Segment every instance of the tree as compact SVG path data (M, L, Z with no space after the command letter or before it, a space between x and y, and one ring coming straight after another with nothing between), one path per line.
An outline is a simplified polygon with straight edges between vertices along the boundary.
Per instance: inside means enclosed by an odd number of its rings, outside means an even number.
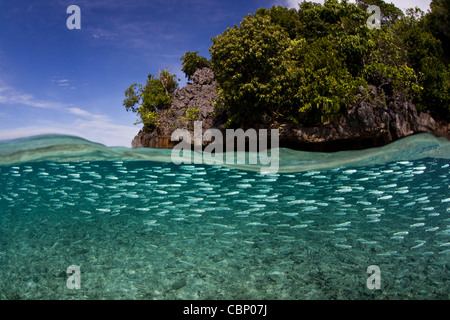
M324 6L307 2L301 3L299 11L277 7L258 10L255 15L247 15L239 24L213 39L211 50L212 66L219 84L219 96L229 115L229 125L233 123L237 124L247 121L291 120L295 122L312 122L329 121L345 110L345 107L353 102L359 85L366 83L361 76L362 62L369 48L368 28L365 24L368 14L351 4L331 0L325 2Z
M229 112L229 120L228 125L241 123L243 121L261 121L266 117L272 117L283 109L284 105L289 103L289 82L290 70L293 66L290 60L287 49L291 46L288 34L279 26L272 23L269 17L261 15L254 16L248 15L242 21L239 26L235 25L234 28L228 28L223 34L212 39L213 43L210 49L212 65L216 78L220 85L219 96L224 105Z
M301 44L292 56L297 62L295 84L296 91L293 100L295 103L289 111L290 117L304 123L321 123L333 120L339 115L345 112L347 106L353 103L358 92L360 85L367 85L361 77L353 77L346 66L345 57L339 54L339 46L329 38L319 38L309 43L301 40Z
M378 101L387 101L392 99L415 102L420 111L430 112L433 116L450 119L450 75L448 43L449 0L433 0L431 5L432 11L426 14L419 9L409 9L406 14L392 4L387 4L382 0L357 0L357 6L345 0L325 0L324 5L306 1L301 2L298 9L289 9L276 5L269 9L262 8L243 18L240 24L226 30L213 39L210 49L211 61L198 56L198 52L188 52L182 57L183 71L190 80L197 69L211 66L218 82L219 97L215 112L227 118L226 127L289 121L296 123L313 124L331 122L352 108L360 99L369 98L368 93L374 85ZM129 110L139 113L145 126L150 129L157 121L157 111L170 104L171 94L176 87L173 80L174 75L166 71L159 73L158 78L150 77L145 88L134 84L125 91L124 106ZM370 29L366 23L371 14L366 12L367 5L378 5L381 10L382 27L378 29Z
M407 54L407 62L415 71L417 75L419 85L422 89L413 99L421 111L430 111L433 116L440 118L450 118L450 69L448 64L449 58L443 49L442 42L433 33L433 28L430 28L429 15L425 15L419 8L415 9L408 9L405 17L393 25L394 32L399 35L404 50Z
M382 25L386 24L390 24L395 21L403 17L404 15L401 9L397 8L394 4L390 3L386 3L385 1L381 0L356 0L357 6L366 11L369 5L375 5L379 7L381 12L381 23Z
M171 98L172 97L172 93L177 89L178 85L175 74L170 74L170 70L166 69L163 70L158 72L158 77L163 87L166 96ZM162 106L167 106L167 104L165 105ZM168 105L170 105L169 101Z
M442 43L443 49L445 53L445 58L447 65L450 61L450 1L446 0L432 0L431 5L430 3L431 10L425 18L427 25L429 29Z
M298 10L274 6L270 9L260 9L244 18L240 24L228 29L214 39L210 49L212 66L219 84L219 97L229 121L227 125L241 125L246 122L292 121L296 123L314 123L331 121L351 108L370 86L378 87L378 98L382 101L392 98L415 102L421 111L429 111L435 116L449 118L450 85L448 55L442 48L443 39L448 39L448 1L433 0L431 13L426 15L418 9L409 9L406 15L393 4L388 4L381 0L357 0L357 6L344 0L325 0L323 5L306 1L300 2ZM368 5L380 6L382 25L380 29L368 29L366 22L371 15L365 11Z
M157 111L167 108L171 103L174 91L177 89L178 85L175 74L170 74L170 70L165 69L158 72L158 78L156 78L151 74L148 75L148 79L145 86L139 85L135 83L125 90L125 97L123 104L127 111L135 112L141 117L135 124L144 123L144 130L151 131L158 125L158 120L159 116Z
M285 7L279 6L273 6L271 9L261 8L256 11L256 15L261 15L270 17L272 23L280 26L288 34L291 39L295 39L297 37L299 25L300 25L300 20L295 9L289 9Z
M198 55L198 51L192 52L187 51L180 59L181 61L182 59L182 69L181 69L185 74L188 79L188 80L192 80L192 77L194 73L198 70L206 67L210 67L210 65L209 61L205 58Z

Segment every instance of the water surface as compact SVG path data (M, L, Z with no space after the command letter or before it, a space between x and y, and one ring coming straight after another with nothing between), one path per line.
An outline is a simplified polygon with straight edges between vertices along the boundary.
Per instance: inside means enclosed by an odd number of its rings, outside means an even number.
M450 235L450 194L449 190L450 142L427 135L417 135L382 148L331 154L306 153L285 149L280 150L280 171L275 174L261 174L258 165L234 166L171 164L169 150L109 148L77 138L62 136L42 136L0 143L0 299L449 299ZM366 285L369 265L378 265L381 271L381 290L369 290ZM81 290L67 289L67 267L78 265L81 271Z

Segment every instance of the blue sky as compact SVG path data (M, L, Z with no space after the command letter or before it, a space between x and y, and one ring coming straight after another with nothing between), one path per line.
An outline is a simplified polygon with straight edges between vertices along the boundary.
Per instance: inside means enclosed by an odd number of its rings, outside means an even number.
M239 23L246 14L255 12L258 8L279 5L297 7L298 0L182 0L0 0L0 140L50 133L75 135L110 146L123 146L130 147L132 138L138 133L140 126L133 125L137 117L122 106L125 89L132 83L145 83L148 73L156 74L158 70L168 67L181 79L180 85L184 86L186 80L181 70L180 57L187 51L199 51L201 55L209 58L210 39L220 34L227 28ZM70 15L65 12L69 5L78 5L81 10L81 30L69 30L65 24ZM429 7L430 0L393 1L400 9L417 6L426 11Z

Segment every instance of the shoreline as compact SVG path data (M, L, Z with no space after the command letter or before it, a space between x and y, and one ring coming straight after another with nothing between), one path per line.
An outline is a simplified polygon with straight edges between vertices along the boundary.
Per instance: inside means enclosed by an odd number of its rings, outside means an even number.
M450 124L443 120L436 120L430 114L418 111L416 106L411 102L405 101L399 96L394 96L382 101L376 98L378 94L377 88L371 86L371 96L363 99L334 121L326 124L304 125L285 121L281 122L273 121L266 123L241 123L239 128L229 129L256 129L279 130L279 146L295 150L322 152L333 152L351 150L362 150L375 147L380 147L412 135L422 133L429 133L437 137L444 137L450 141ZM192 82L177 90L169 108L158 111L159 122L153 131L140 130L132 142L132 148L146 147L172 149L178 142L171 141L172 133L177 129L184 129L191 132L191 141L194 141L193 137L194 121L202 121L202 134L209 129L216 129L225 134L224 123L228 120L221 115L214 103L218 96L216 89L217 83L214 73L210 68L203 68L196 71L192 78ZM191 118L187 117L188 111L195 110L195 116Z

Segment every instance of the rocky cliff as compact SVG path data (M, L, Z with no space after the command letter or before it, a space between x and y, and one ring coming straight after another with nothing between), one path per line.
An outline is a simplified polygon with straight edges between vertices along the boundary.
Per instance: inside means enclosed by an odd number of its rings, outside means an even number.
M184 128L193 131L193 121L202 121L204 129L222 126L217 121L213 115L214 108L213 101L217 99L218 95L216 91L217 85L213 71L208 68L204 68L195 72L192 78L193 83L189 83L184 87L176 91L169 109L158 111L160 117L159 124L153 132L144 132L142 129L132 141L132 148L144 147L163 148L171 148L179 142L171 142L171 133L178 128Z
M275 124L271 126L280 128L280 145L298 150L330 152L344 150L354 150L382 146L402 138L418 133L428 133L450 139L450 125L446 122L437 122L428 113L419 113L413 103L393 101L388 106L387 104L362 102L349 111L347 115L343 116L335 123L310 127L288 124Z
M361 149L385 145L394 141L413 134L425 132L450 139L450 125L446 122L438 122L426 113L419 113L413 103L403 101L399 98L391 97L389 101L363 100L335 122L326 125L308 126L296 125L292 123L283 123L273 122L266 125L264 129L280 129L280 147L286 147L299 150L333 152L333 151ZM193 82L176 91L170 109L159 111L160 115L159 126L152 132L145 132L141 130L132 143L133 148L143 147L164 148L171 148L179 142L171 142L171 133L178 128L183 128L193 131L193 121L202 121L204 131L210 128L222 129L223 123L214 116L214 108L213 101L218 98L216 90L217 84L213 72L207 68L196 71L193 77ZM372 95L377 96L376 88L372 88ZM259 124L250 126L259 130Z

